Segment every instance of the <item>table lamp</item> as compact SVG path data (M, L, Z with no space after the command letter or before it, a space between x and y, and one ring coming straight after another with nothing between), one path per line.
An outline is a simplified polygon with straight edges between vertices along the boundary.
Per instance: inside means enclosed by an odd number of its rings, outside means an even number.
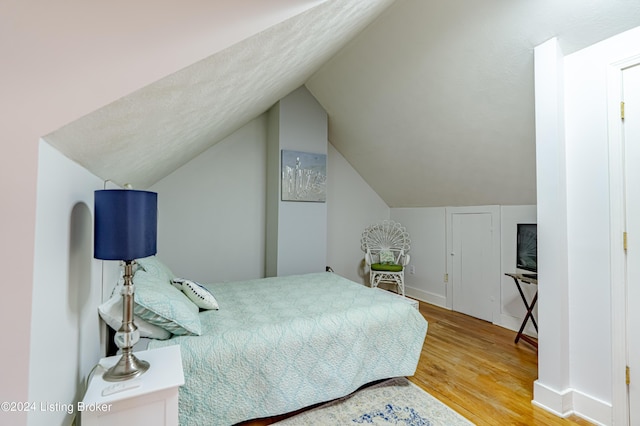
M123 353L120 360L102 376L105 381L122 381L136 377L149 369L149 363L134 356L132 347L139 339L139 333L133 321L134 290L133 279L133 268L134 260L156 254L157 224L157 193L127 189L95 190L94 258L98 259L124 261L124 284L121 291L123 299L123 320L120 329L116 332L114 340Z

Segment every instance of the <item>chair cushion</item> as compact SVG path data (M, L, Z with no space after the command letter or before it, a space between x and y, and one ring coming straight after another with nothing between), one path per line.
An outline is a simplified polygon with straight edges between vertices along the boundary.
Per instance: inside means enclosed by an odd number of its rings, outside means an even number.
M388 264L376 263L371 265L371 270L382 271L395 272L399 272L403 270L403 266L402 265L394 264Z

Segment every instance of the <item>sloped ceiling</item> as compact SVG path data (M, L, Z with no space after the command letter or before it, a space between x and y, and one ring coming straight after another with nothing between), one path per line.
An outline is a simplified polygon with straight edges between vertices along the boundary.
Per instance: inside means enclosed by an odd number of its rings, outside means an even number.
M307 86L329 114L329 138L335 147L390 207L536 204L533 49L552 37L558 37L563 53L568 54L640 24L640 2L636 0L596 0L587 2L576 0L483 0L479 1L451 0L400 0L309 80Z
M303 84L314 72L385 9L394 0L329 0L205 59L141 89L69 124L44 137L53 146L97 175L120 185L131 184L136 188L146 188L172 172L271 107L280 99Z
M588 2L573 0L486 0L471 2L463 0L330 0L119 100L44 137L68 156L103 178L145 189L271 107L279 99L304 83L328 112L331 142L383 199L392 207L440 206L535 203L535 149L533 79L533 47L557 35L565 55L640 24L640 3L636 0L595 0Z

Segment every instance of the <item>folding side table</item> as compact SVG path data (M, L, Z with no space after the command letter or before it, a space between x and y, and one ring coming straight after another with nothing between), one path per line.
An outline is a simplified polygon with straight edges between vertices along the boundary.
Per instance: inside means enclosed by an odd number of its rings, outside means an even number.
M523 340L537 348L538 344L536 340L524 334L523 330L530 319L537 333L538 327L535 319L533 315L533 311L536 304L538 295L537 286L537 274L526 274L506 273L506 275L513 279L519 292L526 309L526 314L517 335L515 339L515 343L518 343L521 338ZM529 284L536 285L536 291L531 303L528 302L522 289L521 282Z

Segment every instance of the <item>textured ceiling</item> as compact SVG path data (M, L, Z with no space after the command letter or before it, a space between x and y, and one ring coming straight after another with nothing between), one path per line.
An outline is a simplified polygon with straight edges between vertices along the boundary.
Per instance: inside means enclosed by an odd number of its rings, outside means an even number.
M459 0L329 0L127 96L44 137L68 156L103 178L141 188L148 187L263 112L288 93L304 83L329 113L330 141L390 206L399 207L535 203L535 154L533 76L533 47L556 35L566 54L640 24L639 0L535 0L485 0L472 2Z
M65 126L44 137L53 146L97 175L121 185L129 183L138 188L146 188L175 170L268 109L280 99L301 85L322 65L387 7L394 0L329 0L171 75L147 86Z
M555 35L565 55L640 24L640 1L636 0L535 0L485 0L472 2L464 0L399 0L307 82L307 86L329 114L329 137L332 143L378 194L392 207L536 204L533 48Z

